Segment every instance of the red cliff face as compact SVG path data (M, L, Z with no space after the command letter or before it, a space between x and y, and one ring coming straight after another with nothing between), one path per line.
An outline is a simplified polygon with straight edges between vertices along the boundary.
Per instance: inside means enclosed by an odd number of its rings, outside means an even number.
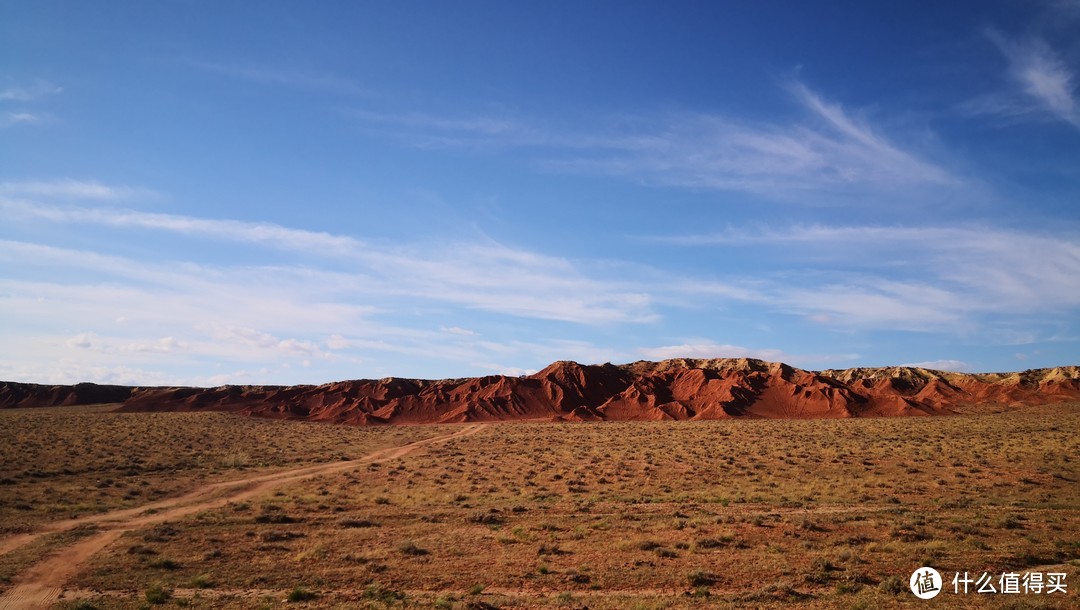
M109 388L101 386L50 387L0 383L0 407L123 401L122 411L226 410L264 417L305 419L358 425L506 421L680 420L742 418L836 418L951 414L973 405L1021 406L1080 399L1080 367L1062 367L1001 374L962 374L908 367L863 368L814 372L752 359L677 359L658 362L642 361L620 366L557 362L532 375L519 377L498 376L432 381L394 378L337 382L318 386L225 386L214 388Z

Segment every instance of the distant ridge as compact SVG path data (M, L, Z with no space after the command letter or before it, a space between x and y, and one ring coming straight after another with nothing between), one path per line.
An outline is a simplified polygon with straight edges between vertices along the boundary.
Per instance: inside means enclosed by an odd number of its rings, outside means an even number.
M741 418L835 418L913 416L953 414L988 405L1011 407L1080 400L1080 367L1072 366L1029 370L1016 373L965 374L910 367L858 368L812 372L777 363L745 358L731 359L671 359L658 362L640 361L623 365L585 365L561 360L534 374L520 377L498 376L442 380L386 379L342 381L315 386L128 387L87 384L59 387L0 381L0 408L122 402L117 411L230 411L262 417L302 419L359 425L440 423L486 421L580 421L693 420Z
M108 385L101 385L90 383L82 383L74 385L45 385L15 382L0 382L0 408L38 407L116 403L123 402L131 396L134 388L126 386Z

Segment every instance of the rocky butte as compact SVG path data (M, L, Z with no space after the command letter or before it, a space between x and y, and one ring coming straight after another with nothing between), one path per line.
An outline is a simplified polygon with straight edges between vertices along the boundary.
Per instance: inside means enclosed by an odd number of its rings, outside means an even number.
M750 418L832 418L949 415L990 408L1004 409L1066 401L1080 401L1080 366L1066 366L1013 373L965 374L910 367L858 368L815 372L753 359L675 359L658 362L641 361L623 365L585 365L561 360L534 374L520 377L500 376L438 380L392 378L294 386L146 387L102 386L91 384L58 387L0 381L0 408L105 403L119 403L118 412L226 410L261 417L300 419L359 425L445 423L485 421L639 421Z

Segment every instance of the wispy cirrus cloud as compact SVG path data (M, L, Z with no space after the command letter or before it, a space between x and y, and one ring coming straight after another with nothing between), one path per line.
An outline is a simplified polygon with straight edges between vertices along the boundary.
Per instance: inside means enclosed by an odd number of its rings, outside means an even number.
M36 124L44 121L44 117L41 113L25 112L5 112L0 118L0 126L5 127L20 124Z
M934 370L957 372L973 372L974 368L971 364L963 361L952 359L939 359L941 360L926 361L902 364L898 366L916 367Z
M757 250L780 260L790 271L777 278L775 272L752 284L754 292L746 299L760 301L824 323L917 330L976 327L979 315L1066 314L1080 307L1080 238L1067 234L1044 234L986 227L912 227L807 225L776 229L734 229L712 234L661 237L658 242L684 246L709 246Z
M35 125L45 122L50 116L49 114L26 107L44 97L60 93L63 89L44 80L38 80L28 85L20 86L9 86L0 90L0 104L11 107L11 109L0 112L0 128L13 127L19 125Z
M792 85L795 98L809 114L809 121L754 124L718 115L688 114L665 118L659 129L628 141L632 146L614 146L593 156L552 162L553 167L608 173L668 185L700 189L739 191L779 199L797 201L816 200L822 196L929 187L937 188L958 186L962 181L943 168L900 148L866 123L855 119L841 106L829 102L801 84Z
M351 237L284 227L276 224L202 218L107 208L64 207L0 199L0 207L9 213L63 223L83 223L178 233L199 238L258 244L277 249L297 251L324 258L335 258L359 264L364 273L334 274L335 285L362 285L378 294L420 297L508 315L592 324L619 322L646 322L656 318L650 294L629 282L595 279L567 259L511 248L493 241L447 243L436 256L427 245L376 246Z
M514 119L494 117L444 117L418 112L397 113L381 112L358 109L346 111L346 115L364 122L415 129L418 134L429 130L450 133L468 134L473 137L502 137L515 134L529 134L535 137L537 131ZM534 143L539 144L543 139L537 138Z
M496 116L444 117L420 113L353 111L350 116L418 147L464 147L482 150L501 146L532 149L535 162L548 170L609 175L652 184L698 189L737 191L787 200L802 200L807 196L875 192L886 194L898 188L954 188L965 181L943 166L903 148L870 123L798 82L787 87L804 116L784 121L754 123L719 114L681 112L646 116L619 116L617 128L609 118L590 122L600 127L578 128L539 126L520 119Z
M659 360L681 358L698 358L703 359L726 358L748 358L785 363L806 368L818 368L829 365L842 365L858 359L861 355L854 353L793 354L780 349L768 348L750 348L738 345L722 344L701 338L695 338L684 343L655 347L646 347L636 350L637 354L649 360Z
M26 181L0 182L0 197L26 196L53 199L97 200L102 201L119 201L140 198L155 198L157 194L149 189L125 186L109 185L93 180L77 180L65 179L42 181ZM15 202L8 200L3 203L9 206L16 206ZM24 206L28 213L32 211L33 206Z
M781 230L734 230L712 234L656 238L656 242L680 245L758 248L799 267L779 280L774 272L761 276L730 275L721 280L674 276L653 279L646 268L628 272L625 279L594 279L576 262L489 242L447 242L435 258L428 246L371 244L352 237L284 227L280 225L140 212L110 208L65 207L0 200L0 205L11 215L28 215L54 222L86 223L183 234L196 238L255 244L276 249L297 251L333 262L329 268L304 270L331 285L381 298L410 297L520 317L600 324L658 320L657 305L679 306L679 300L756 303L834 325L922 330L971 325L972 314L1028 314L1039 311L1065 311L1080 305L1080 292L1074 278L1080 276L1080 247L1073 238L976 227L796 226ZM331 269L338 262L350 264L348 273Z
M686 343L655 347L638 348L638 353L644 357L653 360L660 360L678 358L701 358L705 359L720 358L751 358L776 361L788 361L787 356L782 350L774 349L753 349L735 345L715 343L702 339Z
M1054 51L1047 42L1039 38L1011 39L995 29L987 29L986 35L1006 60L1008 65L1007 75L1014 89L977 98L964 106L971 113L995 115L1014 118L1044 116L1049 116L1080 128L1080 103L1078 99L1076 74Z
M39 79L28 85L16 86L10 86L0 90L0 102L30 102L46 96L57 94L64 90L60 87L55 85L47 81Z
M589 362L609 360L619 353L584 342L547 338L536 340L497 340L460 327L435 325L441 314L407 311L418 304L415 296L386 301L388 286L378 278L301 267L221 266L181 262L154 262L84 250L0 240L0 265L18 267L25 278L0 277L0 313L12 328L5 336L5 354L0 355L0 369L8 378L55 382L87 381L135 383L299 383L368 376L409 375L434 361L460 369L511 371L513 367L490 366L500 361L545 363L563 357ZM206 361L228 366L232 372L206 376ZM154 372L163 368L178 371L166 377ZM385 360L399 363L387 368Z
M585 149L595 146L608 146L612 141L609 136L589 135L562 128L536 123L524 118L503 113L442 115L415 111L379 111L352 108L341 112L344 117L361 125L371 133L394 140L405 146L426 150L457 149L486 153L517 149L540 150Z
M185 61L184 64L200 70L231 78L261 85L286 87L296 89L302 89L353 96L364 96L370 93L351 78L323 71L287 68L266 65L252 62L232 61Z
M124 228L157 230L213 239L271 245L276 248L329 254L359 251L363 245L351 237L284 227L278 224L217 219L208 219L188 216L109 208L63 207L24 201L0 199L0 206L11 214L63 223L83 223ZM129 195L124 187L110 187L95 182L77 183L16 183L9 191L73 197L83 199L122 199ZM0 193L6 193L8 185L0 184Z

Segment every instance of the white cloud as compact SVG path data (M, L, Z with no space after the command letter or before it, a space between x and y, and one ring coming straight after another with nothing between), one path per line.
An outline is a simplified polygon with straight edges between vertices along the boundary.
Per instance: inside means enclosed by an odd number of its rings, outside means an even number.
M42 114L27 112L5 112L0 120L0 127L5 127L22 124L35 124L41 122L43 118Z
M494 137L503 138L511 136L521 139L520 144L539 144L543 142L535 130L517 121L508 118L480 117L450 118L415 112L395 113L385 113L366 110L350 110L347 115L362 122L398 126L411 129L414 137L429 131L453 133L476 137Z
M36 383L68 385L85 382L131 386L184 386L213 387L227 384L250 383L253 379L272 380L276 371L264 368L256 373L239 370L209 375L187 375L168 373L148 368L118 364L104 364L88 363L84 357L74 358L64 357L47 363L7 360L0 359L0 380L25 380Z
M749 358L775 362L780 362L799 367L819 367L825 364L837 364L848 363L859 358L859 354L845 353L793 354L780 349L764 348L751 348L728 344L720 344L704 339L693 339L682 344L654 347L639 348L636 352L648 360L660 360L682 358L707 359L722 358Z
M42 97L59 93L63 89L43 80L39 80L28 86L11 86L0 90L0 104L8 105L11 109L0 113L0 129L20 125L26 126L41 123L50 117L49 113L44 113L17 106L30 104Z
M12 86L4 89L0 89L0 101L9 102L29 102L48 95L52 95L60 93L63 89L44 80L38 80L27 86Z
M475 336L479 336L477 332L467 329L455 326L450 327L440 327L440 331L447 333L462 336L466 336L470 337Z
M73 208L0 200L0 207L8 212L57 222L86 223L137 229L157 230L228 241L254 243L275 248L352 261L363 266L367 274L322 272L337 285L355 289L358 285L383 295L411 296L456 303L467 307L517 316L595 324L614 322L643 322L655 319L649 294L631 284L593 279L569 260L512 248L494 242L472 243L447 243L434 255L429 244L377 247L346 236L283 227L275 224L200 218L105 208ZM129 265L115 260L120 267Z
M140 352L168 353L183 349L184 345L178 341L175 337L170 336L168 337L163 337L154 342L150 343L137 342L128 344L124 349L129 351Z
M22 196L85 200L121 200L156 197L155 193L148 189L123 186L106 185L97 181L84 181L69 179L47 181L4 182L0 183L0 196ZM42 207L5 200L0 200L0 204L10 211L43 215L61 215L60 209Z
M78 348L89 349L94 347L96 336L92 333L81 333L67 340L67 345Z
M647 183L691 188L741 191L782 199L804 201L808 195L877 193L885 197L897 189L946 188L958 186L964 182L943 168L901 148L864 120L859 120L841 106L827 101L800 83L790 87L796 101L809 115L809 119L753 124L717 114L678 113L652 116L620 117L618 129L577 130L542 128L517 120L490 117L446 118L416 113L353 112L352 117L378 127L419 147L456 146L475 148L518 147L535 149L538 161L548 169L619 176Z
M675 245L756 248L787 261L791 271L778 278L774 274L747 282L746 292L728 291L748 301L765 303L828 324L915 330L972 328L979 314L1026 314L1066 312L1080 307L1080 238L1068 235L1041 234L985 227L840 226L814 225L772 229L731 229L720 233L657 238L661 242Z
M363 244L351 238L326 233L286 228L275 224L198 218L187 216L112 209L65 208L0 200L0 205L12 212L56 222L86 223L128 228L160 230L208 238L264 244L283 249L329 254L359 250ZM124 196L127 191L94 183L76 183L68 188L63 185L56 186L50 183L35 194L68 194L82 198L114 199ZM34 183L17 185L33 192ZM0 192L5 192L5 185L0 185Z
M783 310L805 316L809 320L842 327L871 328L924 331L950 328L954 331L969 325L966 314L972 310L960 295L939 288L928 282L900 282L865 276L861 281L842 283L799 285L777 284L766 297L766 302Z
M702 342L638 349L639 353L648 359L655 360L663 360L677 358L699 358L703 359L724 358L751 358L772 361L783 361L788 357L782 350L772 349L751 349L736 345Z
M474 362L471 366L487 371L492 371L498 375L514 377L529 375L536 373L538 369L530 369L503 365L495 363L479 362Z
M317 349L311 342L294 339L281 339L275 335L252 328L233 324L210 324L200 326L206 329L211 338L219 342L230 343L252 348L268 350L279 350L287 352L298 352L302 354L308 354Z
M958 372L972 372L973 368L971 364L958 360L945 359L937 360L902 364L898 366L916 367L935 370Z
M1036 38L1020 41L1012 40L995 30L987 30L986 34L1007 60L1009 65L1009 77L1017 88L1020 96L997 96L978 103L976 108L985 112L1012 115L1026 114L1038 109L1080 128L1080 107L1076 95L1076 77L1045 41Z
M49 362L78 361L85 380L115 381L121 378L108 372L122 365L126 371L191 370L196 372L163 377L150 375L132 383L190 383L207 378L206 363L218 362L247 373L245 378L215 377L215 381L308 382L357 377L356 365L373 375L383 361L399 363L385 374L409 375L408 361L463 363L514 361L542 366L561 357L601 362L613 353L581 341L503 342L483 340L477 331L449 325L427 331L387 321L424 313L407 314L419 296L437 302L532 312L550 291L564 284L586 290L589 283L565 260L544 272L547 258L507 249L484 249L449 259L475 263L467 274L432 260L411 261L423 280L445 274L442 283L423 290L401 275L410 269L405 263L389 265L386 278L301 267L206 266L188 262L151 262L95 252L0 240L0 264L21 270L16 275L0 278L0 316L10 324L4 348L26 360L21 379L31 381L57 379ZM524 277L506 282L508 292L520 291L509 303L488 295L502 289L497 278L484 277L486 260L503 258L504 275ZM586 296L570 303L582 309L558 313L607 323ZM618 295L604 296L604 288L594 288L617 316L625 317ZM542 315L562 305L554 299ZM251 372L261 365L271 373ZM48 328L46 335L30 330Z

